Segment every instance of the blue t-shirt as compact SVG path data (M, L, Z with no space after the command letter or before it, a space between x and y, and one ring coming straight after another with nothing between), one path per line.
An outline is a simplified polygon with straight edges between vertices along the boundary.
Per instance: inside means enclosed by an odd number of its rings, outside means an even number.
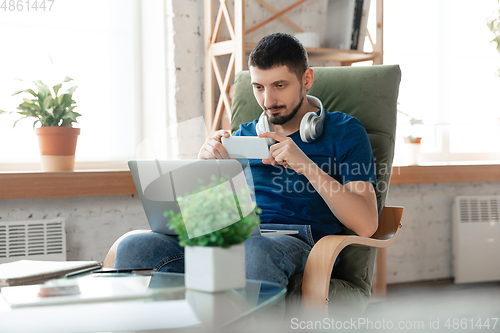
M271 165L263 164L262 160L252 159L248 161L250 168L244 168L251 171L252 179L249 183L250 188L255 192L256 204L262 211L260 217L261 223L310 225L315 242L326 235L334 235L341 231L340 222L331 211L324 200L316 191L306 177L280 165ZM364 127L356 118L341 112L326 112L323 134L311 143L305 143L301 140L299 131L289 135L303 152L324 171L343 185L352 181L366 181L376 185L375 167L371 145ZM241 124L234 136L256 136L256 126L258 119L252 122Z

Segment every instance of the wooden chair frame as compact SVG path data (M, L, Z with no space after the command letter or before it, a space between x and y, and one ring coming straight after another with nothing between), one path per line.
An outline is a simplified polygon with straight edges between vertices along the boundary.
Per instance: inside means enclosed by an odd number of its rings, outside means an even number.
M375 234L369 238L347 235L340 235L326 236L319 240L312 249L307 261L302 282L302 307L307 310L322 311L327 311L328 305L329 285L334 263L338 255L346 246L355 245L377 247L379 250L384 249L394 243L399 233L400 228L403 215L403 207L384 207L379 222L379 226ZM104 261L103 268L113 268L114 262L118 245L127 236L138 233L151 232L151 230L135 230L127 233L120 237L111 247ZM383 265L378 264L377 271L377 281L384 284L383 288L385 289L385 254L380 257L378 252L376 261L383 260Z
M325 236L318 241L313 248L307 260L302 282L302 306L306 309L313 309L316 311L327 311L330 280L335 261L339 254L346 246L355 245L375 247L379 250L386 248L394 243L400 231L404 208L402 207L386 207L383 208L379 221L379 226L375 234L369 238L350 235L341 235ZM377 252L377 259L378 263L376 275L376 280L378 284L384 284L378 288L385 295L385 278L386 272L385 257L385 253ZM380 261L384 262L380 266Z

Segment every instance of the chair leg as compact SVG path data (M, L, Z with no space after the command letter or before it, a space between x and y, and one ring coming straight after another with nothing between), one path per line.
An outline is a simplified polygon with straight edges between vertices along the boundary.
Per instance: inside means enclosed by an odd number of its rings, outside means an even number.
M386 248L377 248L376 265L376 270L375 283L372 284L372 294L374 298L381 299L385 299L387 291L386 274Z

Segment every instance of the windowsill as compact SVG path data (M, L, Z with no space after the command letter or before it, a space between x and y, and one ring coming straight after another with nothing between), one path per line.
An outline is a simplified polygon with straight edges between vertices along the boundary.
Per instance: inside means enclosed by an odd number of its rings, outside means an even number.
M50 173L38 171L19 171L9 172L0 170L0 199L45 198L111 195L126 195L137 194L132 178L125 162L121 162L125 167L105 170L104 165L98 165L100 170L84 170L80 169L73 172L56 172ZM482 164L478 163L463 165L433 165L411 166L394 166L390 185L420 184L431 183L489 182L500 181L500 164Z
M420 184L433 183L452 183L475 182L491 182L500 181L500 164L476 162L467 162L467 164L439 164L427 165L405 166L397 166L393 167L390 185Z
M105 161L89 162L75 161L75 170L82 171L129 171L127 161ZM31 162L27 163L0 163L0 173L25 173L42 172L40 162Z

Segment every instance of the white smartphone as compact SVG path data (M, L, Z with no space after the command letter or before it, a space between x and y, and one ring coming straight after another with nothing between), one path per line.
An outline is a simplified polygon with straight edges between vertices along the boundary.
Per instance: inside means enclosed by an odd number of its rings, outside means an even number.
M222 143L224 147L228 153L230 158L237 158L260 159L268 159L268 147L265 138L261 138L254 136L232 136L228 138L222 137Z

